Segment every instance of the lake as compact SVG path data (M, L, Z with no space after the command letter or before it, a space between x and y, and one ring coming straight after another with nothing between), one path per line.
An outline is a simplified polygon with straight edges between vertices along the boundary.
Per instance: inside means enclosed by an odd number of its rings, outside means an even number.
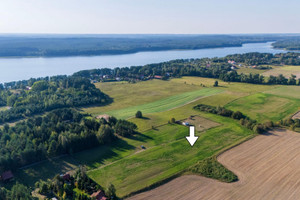
M287 51L275 49L271 47L272 42L268 42L266 43L257 43L245 44L241 47L212 48L208 49L190 50L180 50L158 51L141 52L130 54L116 55L94 56L59 57L52 57L16 58L0 58L0 82L7 82L19 80L25 80L25 79L57 75L63 75L65 74L70 75L75 72L86 69L102 68L107 67L107 68L124 67L136 66L167 61L177 59L199 58L210 57L208 58L217 57L222 57L231 54L254 52L267 53L281 53Z

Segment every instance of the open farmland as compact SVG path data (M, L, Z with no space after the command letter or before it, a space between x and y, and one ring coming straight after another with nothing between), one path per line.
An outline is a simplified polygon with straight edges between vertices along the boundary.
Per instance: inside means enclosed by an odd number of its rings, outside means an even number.
M145 104L163 99L172 96L180 94L185 92L189 92L202 89L199 85L190 85L182 84L171 81L154 80L145 81L136 83L135 84L126 82L113 82L95 83L96 87L113 98L113 103L106 106L92 106L84 109L84 111L95 115L100 113L104 113L108 111L114 110L118 110L129 107L134 106Z
M160 112L176 108L177 107L184 105L203 97L209 96L222 92L222 90L209 88L205 88L203 89L190 92L187 92L173 96L163 99L146 104L143 104L138 106L134 106L118 110L110 111L106 112L106 114L117 117L118 118L126 118L133 117L138 110L142 111L145 114L151 113Z
M263 93L258 93L253 95L247 96L236 100L226 105L225 107L232 110L240 111L248 116L253 119L263 122L268 120L277 121L285 118L286 117L291 115L297 111L300 105L300 100L288 97L285 97L274 95Z
M289 78L291 75L292 74L296 76L298 78L300 78L300 66L283 66L281 67L277 67L273 69L266 71L263 73L261 73L265 76L271 76L269 75L277 76L281 74L287 78Z
M265 93L270 94L281 96L294 98L299 99L300 99L300 87L298 86L280 86L282 87L278 87L270 90L265 91Z
M171 200L180 199L201 199L222 200L226 199L230 200L241 199L299 199L300 193L299 183L300 175L299 164L300 166L300 135L294 132L285 130L270 131L270 134L258 136L222 154L218 158L219 162L238 175L240 181L233 183L223 183L215 180L193 175L183 176L175 179L164 185L150 191L139 194L130 198L130 200L145 199L167 199Z
M207 158L213 155L217 152L233 143L254 134L251 131L241 126L233 120L226 118L209 114L203 114L204 117L208 119L212 119L216 122L223 125L205 131L200 134L196 133L200 137L192 149L184 137L187 136L188 128L181 125L166 125L161 127L161 128L170 130L165 132L165 138L169 133L169 139L162 139L158 136L161 134L159 127L157 131L151 130L143 134L154 137L156 145L149 148L147 140L143 143L147 149L138 153L126 157L110 164L88 171L89 176L98 183L105 186L111 182L114 184L117 190L117 194L122 197L156 183L162 181L183 171L200 160Z

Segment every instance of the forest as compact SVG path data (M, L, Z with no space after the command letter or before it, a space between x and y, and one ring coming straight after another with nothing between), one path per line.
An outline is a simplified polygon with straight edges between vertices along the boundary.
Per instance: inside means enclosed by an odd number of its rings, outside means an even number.
M85 56L96 55L119 54L134 53L142 51L153 51L179 49L199 49L206 48L227 47L240 46L244 43L263 42L278 40L287 36L271 34L247 35L161 35L157 34L149 35L38 35L40 34L34 35L4 35L0 36L0 57L30 57L35 56L39 57L68 56Z
M68 76L55 76L55 77L39 79L32 79L25 81L14 82L1 85L0 94L0 106L7 106L7 109L0 112L0 123L3 123L24 118L30 116L59 108L90 105L91 104L107 104L112 100L98 89L86 78Z
M126 137L136 133L136 125L130 122L123 120L118 120L112 116L107 122L105 119L97 119L82 115L77 111L71 108L62 108L50 112L43 116L30 117L25 121L17 123L15 126L10 126L6 124L4 126L0 131L0 172L7 170L13 170L26 165L52 157L65 154L71 154L90 148L101 145L110 143L117 139L118 134Z
M275 48L290 50L300 50L300 39L298 38L291 38L293 39L288 39L276 41L276 42L271 45Z

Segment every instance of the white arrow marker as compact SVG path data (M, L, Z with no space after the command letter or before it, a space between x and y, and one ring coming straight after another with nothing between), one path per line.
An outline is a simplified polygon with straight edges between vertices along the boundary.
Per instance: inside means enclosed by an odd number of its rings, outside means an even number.
M195 127L194 126L190 126L190 136L186 137L186 138L192 147L194 145L198 138L199 137L195 136Z

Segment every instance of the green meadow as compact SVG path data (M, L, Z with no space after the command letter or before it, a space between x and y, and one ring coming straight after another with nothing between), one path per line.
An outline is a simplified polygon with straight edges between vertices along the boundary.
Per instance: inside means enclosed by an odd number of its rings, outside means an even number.
M118 118L127 119L125 118L133 117L138 110L142 111L143 114L153 113L158 112L160 112L168 110L184 105L193 101L199 98L203 98L204 97L213 95L222 92L222 90L218 89L205 88L203 89L184 93L177 95L172 96L167 98L156 101L146 104L124 108L125 109L116 110L105 112L105 114L106 114L117 117Z
M183 171L198 161L209 157L224 148L241 139L253 134L251 131L239 125L238 123L231 119L207 114L200 114L223 125L195 134L200 136L195 145L191 147L184 137L188 135L188 128L181 125L165 125L155 130L146 131L144 134L150 137L149 140L145 140L142 144L146 146L146 150L134 153L110 164L88 171L88 175L98 183L105 186L112 182L116 186L118 195L122 197L141 189L150 186L155 183L163 180ZM153 142L157 145L152 146Z
M244 127L240 126L238 122L232 119L197 111L192 108L199 104L206 104L216 106L222 106L234 110L238 110L252 118L261 122L268 120L278 121L289 116L298 110L300 106L300 90L298 86L258 85L219 81L219 87L213 87L215 79L192 77L182 77L168 81L154 80L135 83L135 84L124 82L96 83L96 86L113 98L113 102L106 106L96 106L82 108L82 112L88 113L94 116L105 113L120 118L127 119L137 125L139 133L128 138L121 137L113 144L101 146L57 159L44 162L19 171L16 175L19 181L32 187L36 180L52 178L56 174L60 174L82 165L87 167L89 176L104 187L111 183L115 185L118 195L122 197L156 183L184 171L198 162L215 155L223 149L252 136L254 133ZM186 119L192 115L198 115L222 125L195 133L200 137L193 148L191 147L184 137L188 135L188 128L184 126L168 124L171 118L178 120ZM134 117L137 110L142 111L144 118L140 119ZM146 146L145 150L141 149L141 145Z

